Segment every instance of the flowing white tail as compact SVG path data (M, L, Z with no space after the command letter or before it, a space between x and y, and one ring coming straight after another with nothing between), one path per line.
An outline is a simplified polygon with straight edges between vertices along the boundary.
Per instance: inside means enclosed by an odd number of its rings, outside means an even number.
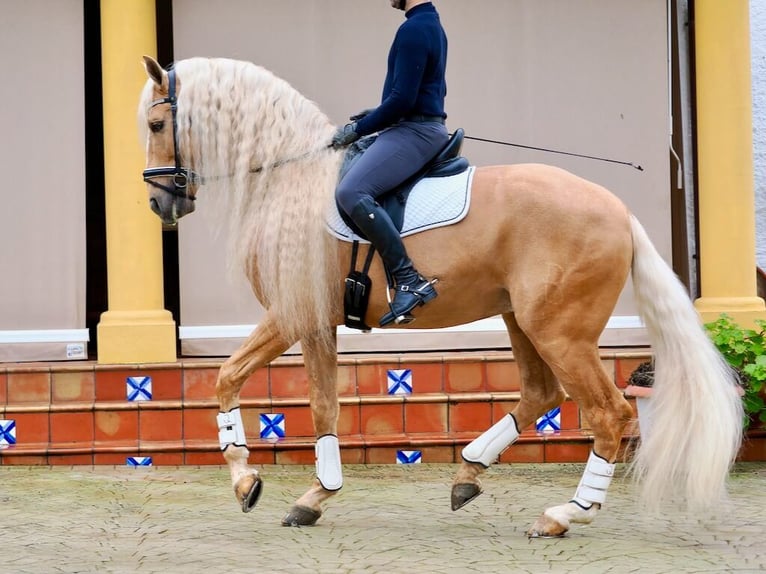
M691 509L709 507L725 499L728 474L740 448L743 428L743 407L736 385L736 376L707 335L684 287L656 250L638 220L631 216L633 240L633 283L640 314L646 326L653 346L655 367L651 432L642 439L633 464L633 470L641 484L641 495L650 510L657 510L662 502L680 494Z

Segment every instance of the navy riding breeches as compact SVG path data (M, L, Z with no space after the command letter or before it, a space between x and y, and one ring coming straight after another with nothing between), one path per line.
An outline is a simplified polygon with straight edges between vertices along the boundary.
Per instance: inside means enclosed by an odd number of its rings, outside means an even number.
M340 182L336 191L337 202L348 215L364 196L370 196L375 199L392 190L417 172L436 155L447 144L449 137L445 124L437 122L419 122L403 121L379 133L375 141L356 162Z

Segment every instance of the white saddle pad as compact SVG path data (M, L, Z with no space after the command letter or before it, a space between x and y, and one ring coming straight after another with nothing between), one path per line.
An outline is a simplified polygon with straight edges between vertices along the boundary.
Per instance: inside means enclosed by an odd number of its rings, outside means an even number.
M427 178L417 183L408 197L405 209L404 220L401 233L403 237L431 229L457 223L465 217L469 210L471 194L471 182L476 167L472 166L465 171L454 176ZM328 227L330 232L339 239L351 242L355 240L364 243L369 243L354 233L343 220L335 204L328 216Z

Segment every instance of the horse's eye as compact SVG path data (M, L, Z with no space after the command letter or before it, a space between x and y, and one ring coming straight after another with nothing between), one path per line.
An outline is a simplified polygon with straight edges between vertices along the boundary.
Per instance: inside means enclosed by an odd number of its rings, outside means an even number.
M153 133L157 133L161 131L164 127L164 121L158 121L150 123L150 129Z

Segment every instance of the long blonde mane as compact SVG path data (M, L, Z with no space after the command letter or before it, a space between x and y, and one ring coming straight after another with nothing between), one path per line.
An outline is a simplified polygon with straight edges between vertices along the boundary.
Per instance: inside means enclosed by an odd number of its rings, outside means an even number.
M321 327L332 325L338 306L337 242L326 230L326 213L332 206L342 153L327 149L335 127L318 108L285 81L263 68L247 62L224 59L195 58L180 61L175 65L178 81L178 137L182 161L208 179L197 194L222 200L215 212L228 217L229 259L243 268L262 304L275 316L281 334L291 340L314 334ZM151 97L151 80L144 91L139 110L146 110Z

